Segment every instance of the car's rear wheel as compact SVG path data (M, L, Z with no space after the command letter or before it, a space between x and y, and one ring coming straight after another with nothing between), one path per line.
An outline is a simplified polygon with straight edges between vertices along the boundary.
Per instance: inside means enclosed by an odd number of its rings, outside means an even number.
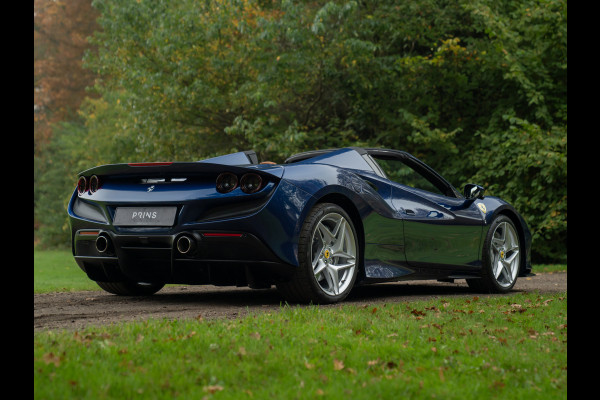
M127 281L117 282L104 282L96 281L97 284L104 290L112 294L128 296L145 296L154 294L163 288L165 284L157 283L148 283Z
M481 279L468 279L467 282L470 287L476 290L491 293L504 293L509 291L514 287L519 273L520 263L520 245L518 232L514 224L511 219L505 216L501 215L493 221L486 237L484 244L484 249L482 257L483 262Z
M341 207L331 203L323 203L317 205L311 210L304 223L300 233L298 251L299 267L290 281L277 283L278 289L287 301L322 303L334 303L343 300L350 292L358 274L360 251L356 230L350 217Z

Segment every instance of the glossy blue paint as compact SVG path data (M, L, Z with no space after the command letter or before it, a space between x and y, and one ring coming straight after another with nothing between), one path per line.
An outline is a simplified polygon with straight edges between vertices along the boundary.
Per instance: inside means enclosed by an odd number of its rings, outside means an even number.
M394 195L394 204L404 221L405 249L407 261L412 266L433 264L469 267L479 266L479 252L483 223L483 219L479 210L473 202L463 199L455 199L398 184L393 187Z
M239 267L240 276L284 279L298 267L298 242L303 223L310 210L319 202L336 202L346 208L360 234L362 278L367 281L431 278L446 278L456 271L476 274L481 267L482 243L490 223L497 214L506 213L517 221L526 250L524 257L528 260L532 237L525 222L512 206L498 198L488 196L480 200L466 200L453 188L449 187L447 196L431 193L391 181L379 170L368 149L346 148L324 153L298 162L280 165L258 164L254 152L241 152L196 162L178 162L162 165L135 166L124 164L98 166L82 172L78 176L98 175L101 187L96 193L74 191L68 206L74 256L82 269L95 279L122 279L123 275L132 280L153 279L168 283L209 283L219 279L216 275L233 265ZM172 227L112 226L116 207L176 206L176 221ZM226 194L216 192L215 179L221 172L232 172L239 178L250 171L259 174L265 183L257 193L246 194L238 187ZM198 240L198 250L192 258L176 253L175 242L183 233ZM93 235L80 232L106 234L114 243L114 255L101 254L93 247ZM202 235L206 232L233 232L241 234L240 238L230 237L211 239ZM377 150L380 154L402 157L413 157L396 151ZM449 185L438 174L431 174L445 185ZM486 205L486 214L477 207L480 202ZM523 272L531 270L527 262Z

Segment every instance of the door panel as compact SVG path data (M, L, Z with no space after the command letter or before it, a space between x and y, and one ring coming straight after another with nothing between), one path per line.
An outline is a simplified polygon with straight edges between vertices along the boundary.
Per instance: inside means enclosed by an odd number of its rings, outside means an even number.
M472 200L465 200L453 186L434 170L406 152L382 149L374 149L369 152L372 159L376 161L383 175L392 183L392 203L403 223L404 239L404 251L408 265L425 273L435 274L436 267L461 269L480 268L479 251L484 222L480 211Z
M483 225L483 219L479 210L473 202L451 198L397 184L393 189L393 204L402 217L404 224L404 239L406 259L410 266L456 266L479 267L479 247Z
M378 199L369 204L374 208L372 212L363 216L363 223L365 242L364 266L365 270L365 276L372 281L398 278L415 272L407 265L404 253L403 221L393 204L392 187L387 179L371 175L372 176L361 175L361 177L368 185L367 191L372 190L378 193L372 197ZM386 206L381 203L382 199ZM364 198L369 198L365 194Z

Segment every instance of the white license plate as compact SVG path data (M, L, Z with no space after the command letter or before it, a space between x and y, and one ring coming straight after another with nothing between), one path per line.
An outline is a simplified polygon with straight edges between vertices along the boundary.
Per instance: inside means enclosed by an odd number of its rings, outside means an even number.
M115 226L171 226L174 224L177 207L118 207L116 209L113 224Z

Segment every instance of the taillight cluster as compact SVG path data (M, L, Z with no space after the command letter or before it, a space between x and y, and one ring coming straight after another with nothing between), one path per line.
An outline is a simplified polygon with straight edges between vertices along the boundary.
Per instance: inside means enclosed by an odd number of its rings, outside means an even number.
M77 190L80 195L84 193L89 190L91 194L95 192L100 188L100 183L99 178L94 174L88 181L85 176L81 176L78 180L77 185Z
M245 173L239 180L236 174L229 172L224 172L217 177L216 184L216 188L219 193L229 193L239 186L243 192L249 194L257 192L263 187L263 181L260 175L253 173Z

